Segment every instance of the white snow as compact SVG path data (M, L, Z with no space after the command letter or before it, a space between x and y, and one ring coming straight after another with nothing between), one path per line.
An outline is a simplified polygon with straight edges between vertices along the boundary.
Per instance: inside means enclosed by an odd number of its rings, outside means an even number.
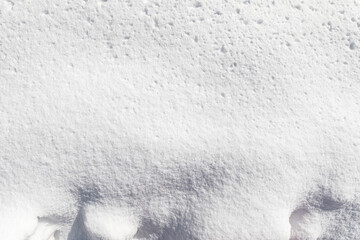
M96 0L58 1L0 0L0 240L174 239L178 240L297 239L360 239L360 154L359 107L360 85L360 2L347 0L301 1L230 0L224 1Z
M0 232L4 239L27 239L34 231L37 225L37 219L34 211L27 205L26 200L21 204L7 204L6 206L2 205L0 215ZM16 199L13 201L16 202Z
M122 240L133 239L138 229L138 219L127 209L114 209L110 207L106 208L102 206L91 205L86 207L86 209L84 212L84 223L85 227L89 234L90 239L99 239Z
M57 235L60 227L53 223L45 220L39 219L38 225L36 227L34 231L27 239L30 240L56 240L58 239Z

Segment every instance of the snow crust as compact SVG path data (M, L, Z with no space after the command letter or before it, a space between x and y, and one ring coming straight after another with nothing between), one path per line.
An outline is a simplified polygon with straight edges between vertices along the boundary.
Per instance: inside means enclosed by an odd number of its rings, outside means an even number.
M0 240L11 240L173 239L184 240L291 239L360 239L360 153L359 111L360 81L360 3L356 1L296 1L234 0L220 1L100 0L58 1L0 0Z

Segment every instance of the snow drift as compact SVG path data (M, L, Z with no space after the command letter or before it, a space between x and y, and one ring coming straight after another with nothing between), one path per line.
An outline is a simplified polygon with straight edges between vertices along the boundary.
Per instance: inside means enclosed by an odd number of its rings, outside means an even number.
M5 240L140 239L214 240L229 239L360 239L360 191L359 130L360 63L359 6L356 1L167 1L147 0L21 1L0 0L0 204L0 238Z

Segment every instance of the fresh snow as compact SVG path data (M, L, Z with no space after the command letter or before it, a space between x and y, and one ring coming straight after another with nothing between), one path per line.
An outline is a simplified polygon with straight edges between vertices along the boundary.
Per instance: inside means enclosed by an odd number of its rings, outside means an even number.
M360 2L347 0L302 1L228 0L224 1L96 0L58 1L0 0L0 240L128 240L229 240L248 239L291 240L360 239L360 128L359 124L360 114Z

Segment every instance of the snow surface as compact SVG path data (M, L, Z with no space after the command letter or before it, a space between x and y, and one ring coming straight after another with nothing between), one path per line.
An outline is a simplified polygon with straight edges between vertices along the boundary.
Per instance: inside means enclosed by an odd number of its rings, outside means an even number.
M0 0L0 240L174 239L178 240L297 239L360 239L360 160L359 104L360 88L360 5L359 1L311 0L295 1L235 0L214 1L106 0L51 1Z

